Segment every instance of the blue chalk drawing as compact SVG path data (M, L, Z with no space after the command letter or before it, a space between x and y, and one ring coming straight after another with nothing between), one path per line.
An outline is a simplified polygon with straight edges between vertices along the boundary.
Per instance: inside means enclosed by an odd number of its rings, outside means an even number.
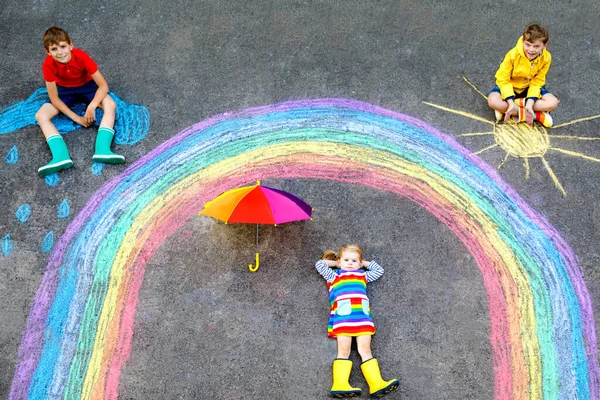
M69 216L70 212L70 207L69 203L67 199L64 199L60 204L58 208L58 218L65 218Z
M19 156L18 154L18 150L15 144L10 150L5 158L6 163L11 164L16 164L18 161Z
M94 162L91 166L91 171L93 175L97 176L101 175L105 164L103 163Z
M29 204L27 203L23 203L17 210L15 214L16 217L21 223L25 223L29 218L31 214L31 208Z
M46 253L48 252L52 249L54 242L54 235L53 231L49 231L45 236L42 243L42 252Z
M124 144L133 145L139 142L147 135L150 125L149 111L143 106L125 103L112 92L108 92L117 104L115 124L114 128L116 132L114 140L116 144ZM48 101L47 91L44 87L35 91L28 99L5 108L0 115L0 135L10 133L29 125L36 125L35 114L42 105ZM82 127L65 116L60 114L52 120L61 135ZM82 104L77 104L72 107L73 112L84 116L86 107ZM99 107L96 111L96 125L101 120L103 112Z
M49 186L53 187L57 185L60 180L57 173L55 173L45 177L44 180L48 186Z
M2 240L2 252L4 256L8 256L12 252L13 244L9 234L7 234Z

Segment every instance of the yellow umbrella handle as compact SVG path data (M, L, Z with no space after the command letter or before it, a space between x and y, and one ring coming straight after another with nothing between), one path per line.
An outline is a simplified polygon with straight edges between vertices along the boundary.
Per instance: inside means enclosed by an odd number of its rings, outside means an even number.
M254 267L251 263L248 267L251 272L256 272L258 270L259 266L259 253L257 252L255 256L256 260L256 263Z

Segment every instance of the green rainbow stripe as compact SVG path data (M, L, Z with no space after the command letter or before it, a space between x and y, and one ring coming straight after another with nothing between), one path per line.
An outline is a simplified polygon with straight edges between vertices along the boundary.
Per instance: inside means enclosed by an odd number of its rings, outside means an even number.
M357 101L337 99L291 102L219 115L189 127L132 165L129 169L100 189L68 227L51 254L46 272L31 309L21 346L10 398L105 398L116 399L120 372L130 353L134 315L145 267L158 248L179 227L198 213L204 203L227 190L267 178L317 178L358 184L403 195L428 210L458 236L475 259L483 277L488 300L496 399L596 399L599 395L599 371L593 313L587 289L573 251L550 224L526 204L491 168L446 135L411 117Z

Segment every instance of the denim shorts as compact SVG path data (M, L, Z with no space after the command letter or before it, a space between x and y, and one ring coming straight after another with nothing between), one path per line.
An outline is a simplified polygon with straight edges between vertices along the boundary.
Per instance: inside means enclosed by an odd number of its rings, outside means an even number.
M87 106L93 99L98 89L98 87L94 80L90 80L90 81L80 86L74 87L65 87L57 85L58 97L70 108L75 104L82 103Z
M527 89L529 88L525 88L522 92L518 93L515 92L515 98L525 98L527 94ZM545 95L551 93L544 87L541 88L540 93L540 98L544 96ZM499 87L496 85L489 93L498 92L496 93L501 93Z

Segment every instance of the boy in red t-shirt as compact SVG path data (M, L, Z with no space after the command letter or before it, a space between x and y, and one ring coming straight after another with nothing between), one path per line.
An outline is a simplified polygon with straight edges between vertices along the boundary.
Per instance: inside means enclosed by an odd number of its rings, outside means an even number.
M43 36L44 46L47 56L42 66L42 70L46 85L50 102L43 104L36 114L35 118L42 130L52 154L52 160L46 165L38 169L39 176L45 176L73 166L66 144L51 120L55 116L62 113L83 127L90 127L95 120L95 111L98 106L103 109L104 113L99 126L95 144L95 152L91 160L98 162L116 164L125 163L125 158L112 152L110 148L114 135L114 124L116 108L116 104L108 93L108 84L98 69L97 64L81 49L73 48L73 43L64 29L55 26L47 29ZM70 109L75 103L83 103L88 105L84 116L78 115Z

